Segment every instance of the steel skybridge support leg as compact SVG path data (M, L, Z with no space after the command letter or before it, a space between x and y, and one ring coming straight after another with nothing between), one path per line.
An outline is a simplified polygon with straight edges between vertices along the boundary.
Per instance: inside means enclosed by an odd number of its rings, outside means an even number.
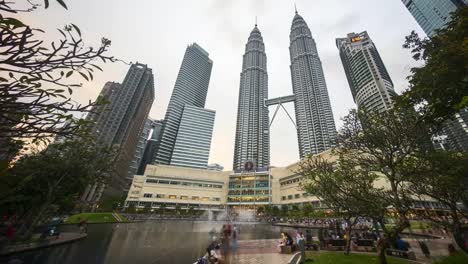
M280 105L281 104L278 104L275 111L271 121L270 120L270 124L269 126L270 128L272 124L279 109Z
M286 113L296 129L297 129L297 127L294 121L286 109L282 104L279 104L283 109Z

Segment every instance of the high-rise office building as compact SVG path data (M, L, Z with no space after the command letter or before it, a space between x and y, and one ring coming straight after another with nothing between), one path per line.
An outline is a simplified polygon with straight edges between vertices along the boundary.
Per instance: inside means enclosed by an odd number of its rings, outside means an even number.
M455 11L459 8L467 5L468 1L458 0L402 0L403 3L413 16L417 22L428 36L432 36L434 34L435 30L444 27L446 23L450 21L451 17L451 13Z
M185 105L183 111L174 147L170 164L175 166L205 169L207 168L213 129L215 115L215 111L210 110L190 105Z
M213 63L206 51L197 44L195 43L187 47L168 106L163 125L161 136L153 162L155 164L163 164L170 165L182 116L185 104L197 107L204 108L205 104L210 77Z
M291 27L289 48L291 64L290 66L293 90L295 97L295 109L300 157L302 158L309 154L316 154L335 146L336 130L324 75L320 58L319 58L315 41L312 37L310 29L304 20L296 11Z
M261 167L268 166L270 161L269 150L269 123L268 108L263 100L268 99L268 87L267 62L263 40L261 33L256 24L248 39L243 57L242 71L240 75L240 82L235 143L233 169L241 169L247 161L252 162L255 167Z
M145 122L144 126L139 138L136 148L135 153L130 165L128 172L128 177L131 178L136 174L143 157L146 145L147 145L154 120L150 119L152 118L147 118Z
M225 168L221 165L217 163L212 163L208 165L207 168L209 170L219 171L223 171L224 169Z
M121 92L122 86L120 83L112 82L107 82L102 89L99 96L100 99L105 100L105 104L101 104L93 107L93 110L87 115L86 120L91 121L93 124L91 128L91 132L94 136L97 142L102 144L111 145L116 134L120 119L116 117L120 112L116 110L121 107L121 103L118 99Z
M151 164L152 161L155 154L156 149L159 138L160 140L160 135L162 128L163 120L154 120L151 124L151 137L147 140L145 148L136 174L139 175L143 175L146 168L146 165Z
M120 191L127 188L132 179L128 177L128 173L131 162L134 156L137 145L150 109L154 100L154 81L152 70L143 64L138 63L131 65L122 84L110 82L106 83L99 96L107 100L108 104L97 106L87 119L93 121L94 125L91 130L97 139L99 143L115 147L117 150L117 154L114 171L108 186L113 187L108 191ZM101 184L95 184L88 187L81 199L89 201L98 200L105 186Z
M393 100L392 98L395 94L392 81L375 45L370 38L366 31L359 33L350 33L344 38L337 38L336 43L351 91L354 100L359 108L368 111L384 111L392 108Z
M443 126L442 133L447 136L446 141L448 150L464 152L468 152L468 108L463 108L459 113L455 114L454 118L450 120L445 121Z

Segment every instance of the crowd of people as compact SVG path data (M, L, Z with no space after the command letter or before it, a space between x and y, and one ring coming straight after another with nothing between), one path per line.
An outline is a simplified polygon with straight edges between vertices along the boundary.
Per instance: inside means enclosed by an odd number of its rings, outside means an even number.
M210 244L209 244L203 257L199 258L195 264L222 264L227 262L226 259L228 259L230 254L235 254L237 249L237 241L239 234L240 230L238 226L229 222L223 225L219 231L213 228L209 233L211 240Z

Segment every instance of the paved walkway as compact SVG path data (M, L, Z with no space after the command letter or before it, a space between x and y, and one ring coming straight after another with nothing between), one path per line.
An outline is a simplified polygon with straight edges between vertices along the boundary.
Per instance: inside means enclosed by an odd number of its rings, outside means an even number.
M56 236L46 238L46 239L35 242L26 243L22 244L18 244L10 246L7 246L0 251L0 255L9 255L15 253L32 250L53 246L68 243L82 239L87 237L87 234L83 233L83 234L71 232L62 232L59 237L54 237Z
M238 240L237 250L230 252L229 256L226 256L229 264L286 264L294 254L279 254L277 250L278 239L265 239L261 240ZM411 244L411 250L415 252L418 262L430 263L437 258L448 255L448 244L453 242L449 239L405 239ZM426 242L430 250L431 258L425 257L417 241L422 241ZM367 253L370 254L377 254L375 253Z
M278 239L265 239L261 240L241 240L237 241L237 249L230 252L229 256L225 256L229 263L234 264L286 264L292 256L292 254L282 254L278 253L277 249Z

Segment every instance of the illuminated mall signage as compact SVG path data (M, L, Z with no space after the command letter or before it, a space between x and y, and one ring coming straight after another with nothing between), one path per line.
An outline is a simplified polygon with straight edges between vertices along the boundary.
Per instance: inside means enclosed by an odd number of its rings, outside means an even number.
M357 36L358 37L353 37L351 40L351 42L356 42L361 40L361 37Z

